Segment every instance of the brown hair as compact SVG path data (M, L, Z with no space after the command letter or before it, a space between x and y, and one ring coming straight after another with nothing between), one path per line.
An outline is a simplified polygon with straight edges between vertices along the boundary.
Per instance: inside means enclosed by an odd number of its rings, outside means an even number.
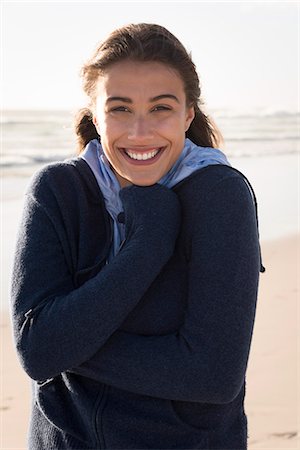
M92 120L92 111L95 101L97 78L102 75L108 67L117 62L128 59L141 62L154 61L163 63L175 69L183 81L188 106L193 106L195 110L195 116L185 136L190 139L197 145L208 147L218 147L222 141L222 137L214 122L199 108L202 104L200 84L194 63L184 47L179 40L164 27L154 24L142 23L138 24L130 24L114 31L96 49L93 55L82 68L81 73L83 81L83 89L90 99L90 107L79 110L75 118L75 130L77 135L78 151L81 152L89 141L99 137Z

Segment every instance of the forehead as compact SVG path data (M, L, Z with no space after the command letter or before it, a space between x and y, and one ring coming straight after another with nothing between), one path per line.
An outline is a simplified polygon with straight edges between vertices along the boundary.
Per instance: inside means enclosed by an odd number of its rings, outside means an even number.
M142 62L125 61L114 64L106 69L105 73L97 79L97 96L101 96L105 97L119 95L134 98L143 95L151 97L158 95L167 93L176 95L183 100L185 99L184 84L178 72L173 68L163 63L152 61Z

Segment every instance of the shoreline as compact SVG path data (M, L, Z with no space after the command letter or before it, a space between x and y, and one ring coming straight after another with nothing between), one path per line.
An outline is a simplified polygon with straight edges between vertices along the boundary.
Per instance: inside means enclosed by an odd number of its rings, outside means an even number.
M261 274L260 279L256 317L246 378L247 386L245 409L248 418L249 450L266 449L296 449L300 447L299 431L297 421L297 403L300 399L297 389L297 356L299 359L299 333L297 336L297 328L299 324L299 309L297 303L299 296L299 278L297 272L299 268L300 234L294 234L285 237L261 242L263 264L266 268L266 272ZM1 348L1 380L0 413L1 449L26 449L26 439L30 406L30 380L20 366L13 346L9 312L7 308L0 312Z

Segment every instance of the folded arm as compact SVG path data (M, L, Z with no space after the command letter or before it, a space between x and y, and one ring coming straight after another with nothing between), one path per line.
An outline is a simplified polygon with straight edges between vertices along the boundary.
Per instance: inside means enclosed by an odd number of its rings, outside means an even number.
M141 394L175 400L218 403L230 402L239 392L243 383L248 359L255 315L260 259L256 221L252 199L248 188L243 180L235 176L220 182L194 210L194 227L189 265L188 305L182 327L175 333L162 336L144 336L131 334L120 330L116 331L106 344L91 359L71 371L122 389Z
M40 381L53 377L70 368L79 365L90 358L120 326L128 314L137 304L172 254L179 226L179 203L175 194L171 191L158 185L147 188L129 187L123 190L123 200L127 221L126 230L127 240L121 251L114 259L112 263L104 266L94 277L75 289L62 242L57 231L61 213L58 207L50 213L47 207L53 196L47 174L27 196L16 249L12 282L12 308L14 331L17 348L22 365L30 377ZM163 213L170 238L163 241L156 236L157 224L157 215ZM160 205L165 203L164 211L159 211ZM149 244L154 252L147 252ZM96 226L102 226L100 217ZM138 271L139 277L134 276Z

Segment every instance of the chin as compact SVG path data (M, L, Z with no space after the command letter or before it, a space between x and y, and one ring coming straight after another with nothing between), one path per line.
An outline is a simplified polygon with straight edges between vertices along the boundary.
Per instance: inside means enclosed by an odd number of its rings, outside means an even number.
M150 181L148 182L135 182L133 183L134 185L143 187L150 186L154 185L154 184L158 182L156 181L150 182Z
M144 175L137 176L136 174L129 176L131 175L126 176L125 174L122 175L123 181L122 185L129 184L127 185L132 184L139 186L150 186L156 183L161 179L163 175L160 174L156 176L142 176Z
M158 182L161 177L160 178L154 177L156 178L152 177L154 178L133 178L129 181L133 184L139 186L149 186L153 185Z

